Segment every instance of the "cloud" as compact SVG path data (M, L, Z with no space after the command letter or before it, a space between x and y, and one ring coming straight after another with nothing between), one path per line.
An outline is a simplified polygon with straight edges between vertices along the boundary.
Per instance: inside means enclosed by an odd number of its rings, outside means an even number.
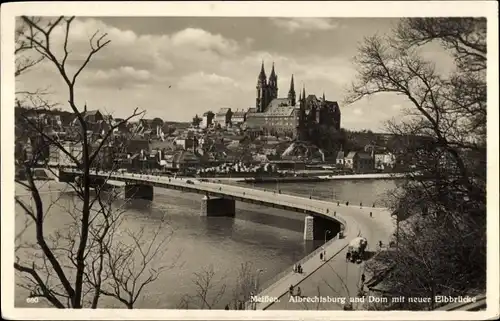
M353 114L357 115L359 116L364 114L364 112L359 108L357 108L353 110Z
M178 84L179 89L192 90L211 90L214 88L207 88L210 87L215 87L218 89L224 89L237 88L239 87L235 80L229 77L219 75L214 73L208 74L202 71L203 72L199 72L187 75L181 78Z
M188 28L178 32L171 37L172 48L187 48L191 49L195 48L201 50L211 50L219 53L223 55L230 55L235 53L239 47L236 41L226 39L219 34L215 35L201 29Z
M208 62L234 55L240 48L237 42L231 39L227 39L219 34L214 34L198 28L187 28L171 34L154 35L146 34L139 35L130 30L123 30L107 25L99 20L91 18L82 20L74 20L70 32L70 41L68 47L72 49L68 62L74 66L79 66L85 59L90 49L89 40L96 30L100 30L95 39L106 33L106 39L112 41L94 57L88 68L103 69L118 69L125 66L134 66L134 68L156 72L163 72L172 71L172 67L190 60L198 60ZM62 26L53 31L53 40L51 45L58 50L60 60L62 58L63 48L64 30Z
M291 33L298 31L323 31L335 29L341 25L337 22L335 22L331 19L323 18L275 18L271 20L275 25L286 30Z
M72 71L83 62L89 51L89 39L97 29L101 33L107 33L111 43L94 56L77 83L77 102L82 105L86 101L90 109L105 106L118 117L125 117L136 107L146 109L149 117L160 117L166 120L188 121L196 114L201 114L207 110L215 111L222 107L230 107L236 109L247 108L255 104L255 86L263 58L268 76L273 62L278 76L279 97L286 97L290 84L290 78L293 73L297 97L304 83L307 94L326 95L327 100L335 100L341 103L345 94L342 88L350 83L355 74L349 57L339 56L334 49L331 53L321 55L315 51L299 54L291 49L276 51L257 50L252 48L267 48L262 46L263 38L272 42L277 36L282 41L295 41L296 35L291 33L301 30L331 30L339 27L334 21L327 19L306 18L296 19L274 19L284 28L275 28L264 36L235 30L230 36L221 34L206 27L187 27L171 28L169 32L148 34L145 27L142 32L111 26L96 18L77 18L72 25L69 44L70 56L68 68ZM18 79L20 89L31 90L39 87L41 83L54 88L54 100L67 106L67 91L54 66L43 63L26 76ZM389 108L400 101L380 101L385 110L376 111L362 103L343 110L342 125L351 128L358 126L369 128L371 123L383 120L397 112ZM62 58L63 28L55 28L52 46ZM358 107L363 113L362 118L357 112Z
M122 89L130 87L139 86L142 84L146 84L152 81L154 77L150 71L146 70L136 69L130 66L124 66L114 69L91 71L83 75L83 80L86 85L90 87L97 87L108 86L111 84L119 89Z

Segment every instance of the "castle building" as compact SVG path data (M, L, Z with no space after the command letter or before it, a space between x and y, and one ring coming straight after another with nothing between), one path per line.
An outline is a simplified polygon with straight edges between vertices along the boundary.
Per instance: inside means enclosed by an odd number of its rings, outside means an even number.
M305 87L303 89L298 101L296 101L296 97L293 74L292 76L288 93L287 98L278 98L278 77L273 63L272 70L268 80L264 68L264 63L262 63L261 70L258 77L256 89L256 106L248 111L246 118L246 126L251 130L261 130L273 134L279 134L302 140L307 140L308 131L316 126L325 126L334 128L340 131L340 122L341 116L339 107L337 102L333 101L326 101L324 93L322 98L318 98L314 95L310 95L306 96Z

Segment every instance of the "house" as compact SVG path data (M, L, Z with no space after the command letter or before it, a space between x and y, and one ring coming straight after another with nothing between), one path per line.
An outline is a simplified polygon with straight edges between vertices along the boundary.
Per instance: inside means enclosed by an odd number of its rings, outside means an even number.
M337 153L336 160L336 165L340 167L344 167L345 163L345 155L344 151L340 151Z
M198 145L198 139L194 136L192 132L188 132L187 134L183 134L175 138L174 141L175 145L179 148L179 147L185 150L189 149L193 149L197 147Z
M384 170L386 169L393 168L396 162L396 158L394 154L390 153L378 153L374 155L374 165L376 169Z
M231 108L222 108L215 114L214 123L220 125L220 127L229 127L231 126L232 114Z
M104 120L104 118L102 114L99 110L93 110L89 111L85 111L82 115L85 121L89 123L96 123Z
M231 121L232 125L236 125L239 126L245 122L246 120L246 118L247 112L243 110L236 110L233 114L231 118Z
M349 153L345 159L345 167L351 169L357 173L364 173L373 171L374 167L374 161L373 157L369 154L364 152L356 152L354 151Z
M81 142L73 143L75 142L64 142L62 145L65 150L71 155L71 157L67 154L60 148L54 145L49 145L49 164L53 165L57 165L65 167L76 167L76 164L72 157L76 159L77 161L81 161L83 156L83 147Z

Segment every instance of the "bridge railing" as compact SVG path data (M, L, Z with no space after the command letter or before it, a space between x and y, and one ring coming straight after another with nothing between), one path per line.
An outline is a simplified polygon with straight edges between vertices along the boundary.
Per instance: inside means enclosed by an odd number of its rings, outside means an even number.
M203 184L189 185L182 180L168 177L143 174L127 173L116 173L100 172L94 174L105 176L110 179L124 179L142 181L147 181L153 183L162 183L177 186L195 189L208 192L217 193L221 193L232 196L251 199L257 201L268 201L274 204L317 213L333 218L345 225L345 221L336 215L335 204L321 199L314 199L315 204L322 204L322 206L316 206L308 204L309 200L302 195L291 195L287 193L280 193L258 190L234 185L224 186L224 191L219 183L213 183L203 182ZM79 172L74 170L72 171Z
M323 206L315 206L304 203L309 201L307 198L299 194L295 195L291 195L288 193L276 193L276 191L269 191L261 190L261 192L265 192L267 197L273 196L277 198L272 202L279 205L286 205L300 209L308 210L320 214L326 215L335 219L339 221L345 225L345 221L341 218L336 216L335 204L321 199L310 199L316 201L315 204L323 204ZM235 196L245 197L252 196L258 198L255 200L262 200L263 195L258 193L256 189L238 186L230 185L233 190L241 190L240 194ZM300 202L289 202L278 198L285 198L294 199ZM230 191L226 194L231 195L236 195ZM220 185L216 183L204 183L207 184ZM221 192L222 190L218 191Z
M318 195L313 189L309 194L305 193L299 193L291 191L286 191L280 194L285 194L299 197L330 202L335 204L340 207L347 204L354 206L360 206L364 208L385 208L386 206L383 201L374 202L370 202L359 199L338 199L333 196L333 190L331 199L328 195ZM271 193L279 193L279 184L274 188L260 186L253 184L242 185L234 182L224 182L223 184L232 186L245 188L250 189L259 190ZM145 176L152 176L157 177L168 178L168 176L154 175L130 173L126 173L126 175ZM222 184L222 179L221 183L213 182L203 182L206 184ZM78 172L78 170L72 169L66 169L69 171ZM116 175L121 173L115 172Z
M279 285L279 281L289 274L293 273L293 265L302 265L310 259L318 254L323 251L335 241L339 240L338 233L337 235L304 257L276 275L272 278L265 282L260 285L260 289L256 289L259 291L259 295L264 294L263 292L265 291L267 292L273 289Z
M334 197L334 193L332 190L331 196L323 194L324 195L317 195L320 193L312 190L308 193L301 193L285 190L280 191L286 194L312 199L326 201L334 203L338 203L338 206L346 205L347 204L355 206L362 205L362 207L369 207L376 208L385 207L385 205L382 201L374 202L369 202L358 199L350 198L352 199L345 199L341 200ZM275 188L259 186L254 184L248 183L244 185L240 184L237 182L230 182L226 185L237 186L241 186L263 191L270 192L278 192L280 189L277 184Z
M343 219L337 216L333 203L322 200L315 200L317 204L321 204L324 206L317 206L306 204L309 200L302 195L290 195L287 193L272 193L264 191L260 191L239 186L230 185L230 190L226 185L223 190L219 183L206 183L194 185L189 185L183 181L162 176L158 176L143 174L128 173L124 174L120 173L114 173L100 172L95 174L106 176L110 179L125 179L130 180L145 181L153 183L162 183L177 186L195 189L208 192L217 193L222 193L231 196L250 199L262 202L268 201L273 204L290 207L301 210L308 211L324 215L332 218L343 224L347 223Z

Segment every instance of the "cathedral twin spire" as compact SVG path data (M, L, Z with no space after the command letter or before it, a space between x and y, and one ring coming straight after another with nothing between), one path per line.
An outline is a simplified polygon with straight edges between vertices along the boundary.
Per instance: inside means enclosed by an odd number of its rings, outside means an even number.
M267 78L264 67L264 61L262 61L261 69L258 80L260 81L258 82L262 82L262 81L266 82Z
M264 65L264 61L262 61L261 70L258 78L257 85L257 93L256 106L258 111L261 112L265 111L270 102L277 97L278 93L278 78L273 64L271 73L269 77L269 81L267 81L267 77L265 71Z
M262 61L260 73L258 78L257 87L257 97L256 106L259 111L264 111L270 103L272 99L277 98L278 92L278 80L273 61L271 73L270 72L269 81L267 81L267 78L264 65L264 61ZM296 105L296 95L294 87L294 78L293 74L292 74L288 96L291 105L294 106ZM302 92L299 98L299 103L306 99L305 86L303 86ZM325 102L325 95L323 92L322 101Z

